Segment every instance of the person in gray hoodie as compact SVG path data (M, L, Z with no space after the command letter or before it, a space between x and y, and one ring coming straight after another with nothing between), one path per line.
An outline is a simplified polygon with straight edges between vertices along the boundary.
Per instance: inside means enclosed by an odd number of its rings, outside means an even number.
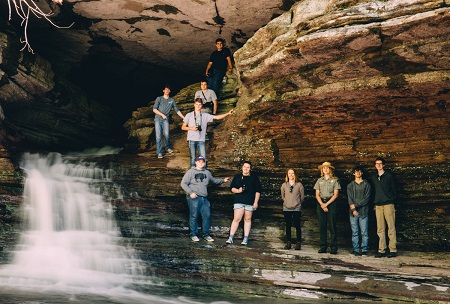
M198 233L198 218L200 214L202 217L202 228L203 238L208 242L214 242L214 239L210 235L210 203L207 198L208 194L207 187L210 182L217 184L221 184L230 181L228 177L221 179L214 178L209 170L205 169L205 156L198 156L195 160L196 166L188 170L183 177L181 182L181 186L186 193L186 197L189 208L189 215L190 237L193 242L199 242Z

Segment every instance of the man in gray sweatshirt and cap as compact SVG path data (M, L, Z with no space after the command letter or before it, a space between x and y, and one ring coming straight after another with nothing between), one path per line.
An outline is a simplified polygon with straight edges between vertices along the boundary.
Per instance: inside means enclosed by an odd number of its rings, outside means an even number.
M188 203L190 216L189 214L190 237L193 242L198 242L199 240L197 235L198 231L198 218L200 214L202 217L202 231L204 239L209 242L213 242L214 240L210 235L210 203L207 198L208 193L207 191L207 187L210 182L217 184L221 184L229 181L229 178L219 179L214 178L209 170L205 169L205 160L204 156L198 156L195 160L196 166L188 170L183 177L181 182L181 186L186 193L186 198Z

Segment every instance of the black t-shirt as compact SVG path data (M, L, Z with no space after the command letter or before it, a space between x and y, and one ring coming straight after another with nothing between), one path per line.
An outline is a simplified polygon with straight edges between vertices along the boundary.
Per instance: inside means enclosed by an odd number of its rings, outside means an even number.
M213 63L211 69L221 70L222 71L226 71L228 66L227 56L228 58L229 56L231 60L231 52L229 48L225 47L220 51L216 50L211 54L210 59L209 61Z
M230 185L230 190L233 188L239 189L242 186L244 191L242 193L238 193L234 195L234 203L240 203L249 205L253 205L255 197L256 192L262 193L262 187L259 178L253 173L249 176L245 176L241 173L235 176L232 181Z

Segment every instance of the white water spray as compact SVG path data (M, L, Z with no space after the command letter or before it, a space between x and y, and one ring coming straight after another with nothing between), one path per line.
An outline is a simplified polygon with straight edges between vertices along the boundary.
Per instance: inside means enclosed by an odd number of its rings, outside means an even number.
M113 218L113 210L102 192L106 187L108 173L91 165L75 165L64 162L60 154L53 153L45 157L35 154L24 155L22 166L27 175L24 188L24 217L25 231L22 233L20 243L15 251L13 263L0 269L0 284L18 286L59 286L71 288L94 288L107 289L125 286L132 283L134 278L142 273L141 262L137 260L133 249L120 245L120 234Z

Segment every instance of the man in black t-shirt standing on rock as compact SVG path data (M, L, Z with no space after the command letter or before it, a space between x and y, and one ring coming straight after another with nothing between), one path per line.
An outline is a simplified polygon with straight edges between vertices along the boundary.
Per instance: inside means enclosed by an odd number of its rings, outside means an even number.
M206 73L205 73L208 78L208 87L212 90L218 94L224 77L227 71L231 73L233 68L231 58L231 53L230 49L224 46L225 40L219 37L216 41L216 46L217 50L212 53L209 60L208 64L206 68Z

